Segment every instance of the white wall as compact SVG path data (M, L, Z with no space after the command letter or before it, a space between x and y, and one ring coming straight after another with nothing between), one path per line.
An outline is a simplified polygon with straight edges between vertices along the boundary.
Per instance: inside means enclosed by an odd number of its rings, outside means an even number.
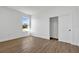
M72 14L67 14L65 15L59 16L59 40L64 42L71 43L72 43Z
M38 15L40 16L36 16L32 17L31 25L32 35L34 36L41 37L47 39L49 39L49 29L48 26L49 28L48 22L49 24L49 20L46 20L46 18L42 19L44 17L39 17L43 15Z
M50 20L50 37L57 38L58 38L58 17L51 17Z
M73 23L73 35L72 38L73 36L73 41L72 41L75 45L79 45L79 8L78 6L75 10L75 12L73 14L73 19L74 19L72 23Z
M22 16L26 16L31 17L29 16L15 10L10 9L6 7L0 7L0 42L3 41L9 40L21 37L27 36L28 34L29 33L25 33L22 31L22 27L21 18Z
M61 16L67 14L71 14L72 16L72 34L73 40L72 38L71 44L79 45L79 35L78 37L79 33L79 23L78 25L79 21L79 15L78 17L79 13L79 9L78 11L76 7L55 7L57 8L53 8L45 10L37 14L32 16L32 35L39 37L40 37L44 38L49 39L49 19L50 17ZM59 33L59 35L60 35L60 34Z
M36 36L44 38L49 39L49 34L50 36L49 32L50 28L49 30L49 18L51 17L60 16L64 14L71 13L72 13L73 9L73 7L57 7L55 8L47 9L37 14L32 16L32 34Z

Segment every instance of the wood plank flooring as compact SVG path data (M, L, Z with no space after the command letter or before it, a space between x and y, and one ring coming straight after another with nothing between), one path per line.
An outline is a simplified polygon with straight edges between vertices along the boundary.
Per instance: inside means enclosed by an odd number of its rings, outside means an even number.
M74 45L69 44L67 43L54 40L48 40L35 37L29 36L31 37L19 38L17 39L4 42L0 42L0 53L79 53L79 47Z

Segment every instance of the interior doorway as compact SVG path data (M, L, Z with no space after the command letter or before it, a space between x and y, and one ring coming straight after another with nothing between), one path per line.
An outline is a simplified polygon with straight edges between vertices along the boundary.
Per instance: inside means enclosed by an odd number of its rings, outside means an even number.
M49 25L50 28L50 32L49 30L50 36L50 40L58 40L58 16L54 17L50 17L49 21L50 27Z

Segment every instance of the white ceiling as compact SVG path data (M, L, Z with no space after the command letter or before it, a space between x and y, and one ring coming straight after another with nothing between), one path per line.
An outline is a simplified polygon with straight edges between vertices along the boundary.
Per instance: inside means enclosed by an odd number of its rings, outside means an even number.
M25 13L29 15L33 15L40 12L48 9L55 8L54 6L8 6L8 8L11 8L19 11Z

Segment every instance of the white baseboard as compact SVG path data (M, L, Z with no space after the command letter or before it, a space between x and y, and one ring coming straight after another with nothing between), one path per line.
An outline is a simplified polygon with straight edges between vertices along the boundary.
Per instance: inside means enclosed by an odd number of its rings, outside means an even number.
M2 42L15 39L18 38L30 36L26 34L21 33L23 34L14 34L6 35L2 37L0 37L0 42Z
M37 37L46 39L50 40L50 37L47 35L41 34L33 33L30 35Z

